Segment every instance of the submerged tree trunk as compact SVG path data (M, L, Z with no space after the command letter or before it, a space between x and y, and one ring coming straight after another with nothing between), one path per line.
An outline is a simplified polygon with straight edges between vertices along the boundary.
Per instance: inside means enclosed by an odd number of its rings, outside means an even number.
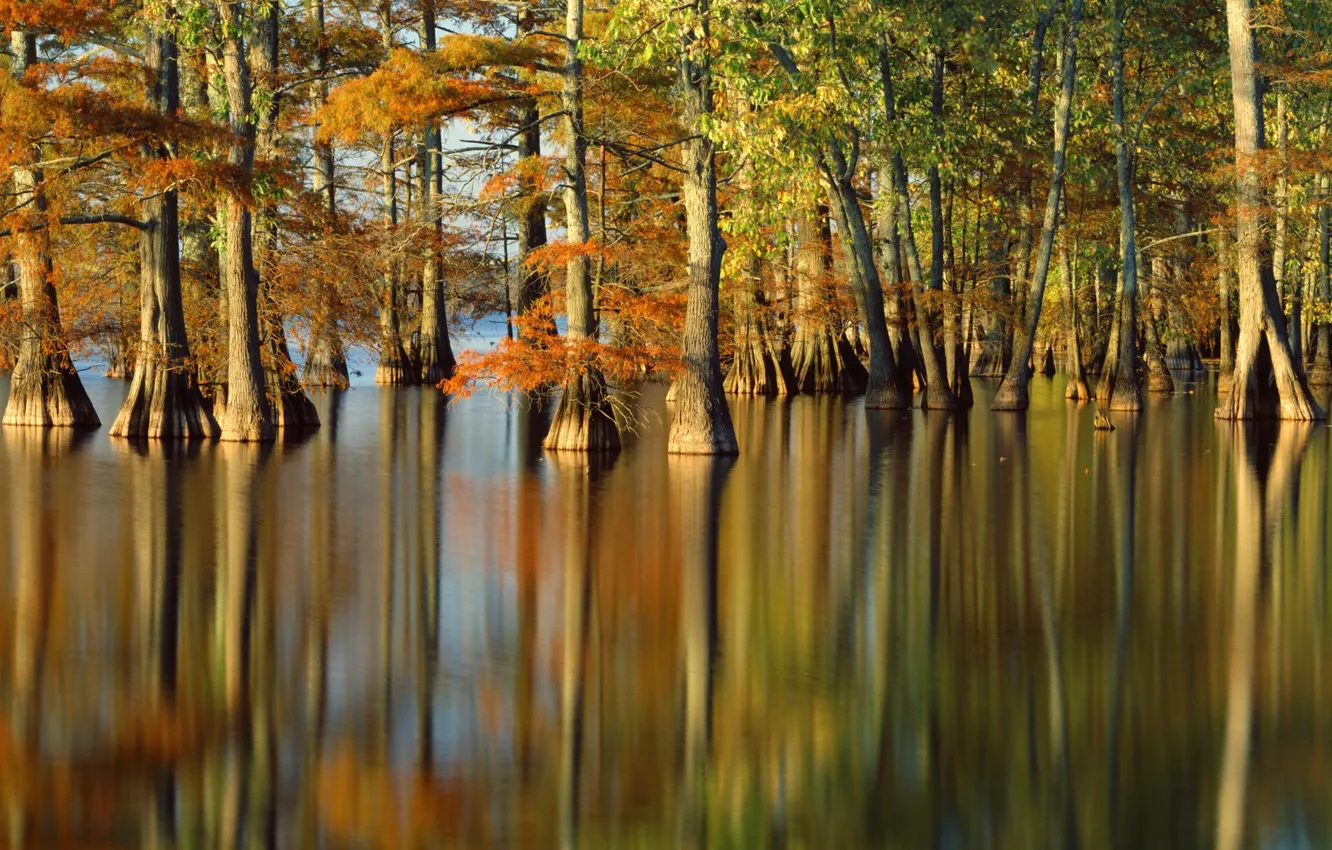
M1145 336L1144 345L1144 357L1147 363L1148 383L1148 391L1152 393L1168 394L1174 392L1173 378L1166 364L1166 349L1159 330L1160 285L1164 278L1165 261L1158 257L1152 261L1149 284L1144 291L1143 323Z
M1038 327L1057 225L1064 178L1066 153L1072 102L1076 79L1076 40L1083 7L1083 0L1073 0L1063 57L1063 75L1054 117L1054 146L1051 175L1035 270L1032 278L1025 327L1008 372L995 395L992 410L1025 410L1028 406L1029 363Z
M724 392L746 395L788 395L794 391L794 377L790 361L772 331L765 307L763 276L763 261L756 245L746 247L741 269L742 279L735 292L733 304L735 324L734 358L724 380ZM742 203L753 209L753 200L751 174L743 174Z
M1218 285L1220 306L1219 363L1218 392L1223 394L1229 392L1233 376L1235 348L1234 335L1234 317L1231 304L1232 299L1233 245L1230 221L1224 221L1218 231L1216 242L1216 254L1218 265Z
M904 408L910 406L910 395L903 396L899 391L893 352L889 339L884 308L882 285L874 255L873 247L853 182L856 158L846 159L839 145L834 142L829 144L826 156L820 163L833 214L838 226L853 296L857 304L860 319L868 339L868 364L864 404L866 408Z
M894 190L897 196L899 225L901 229L901 245L906 258L905 267L909 275L916 298L915 307L920 343L919 351L926 383L922 405L929 408L950 410L959 408L959 401L949 386L935 335L934 312L931 305L921 298L925 285L911 217L908 179L905 164L900 152L895 150L891 153ZM895 122L897 118L890 62L886 37L881 32L879 51L881 84L886 113L890 122Z
M301 385L286 340L285 317L277 300L271 293L272 272L279 249L272 201L262 201L259 206L259 215L250 219L254 230L253 240L259 254L259 309L261 352L267 393L275 427L280 430L319 426L318 412ZM256 154L266 159L276 156L278 147L280 90L278 79L280 35L280 0L264 0L262 17L255 28L255 39L260 42L260 49L251 52L252 75L261 91L268 93L261 108L256 108Z
M141 317L139 346L129 393L110 431L111 436L160 438L194 438L219 436L220 430L194 379L183 315L180 272L178 198L175 190L150 195L142 202L143 218L148 227L140 235L140 287ZM176 41L170 34L147 32L145 57L148 73L148 101L164 116L174 116L179 105ZM162 161L172 158L169 149L160 144L145 146L145 157Z
M1137 366L1137 257L1132 179L1132 143L1125 127L1124 108L1125 73L1124 62L1124 32L1125 0L1115 0L1112 57L1113 77L1112 94L1116 144L1116 164L1120 212L1120 229L1119 250L1121 274L1106 356L1097 390L1097 400L1111 410L1134 411L1141 409L1142 401Z
M3 415L3 425L95 427L101 423L75 370L64 339L56 295L50 233L40 151L34 148L26 161L13 168L14 207L27 207L26 221L14 230L14 253L19 271L18 287L22 310L22 329L17 360L13 371L9 399ZM25 79L29 69L37 63L36 35L16 29L11 33L12 75L23 86L36 84Z
M714 108L709 53L709 0L694 0L690 3L699 23L683 34L678 68L683 104L682 115L687 132L694 134L683 147L684 184L683 193L688 239L689 283L683 342L684 369L673 387L675 408L668 439L668 452L698 454L735 454L740 450L724 395L717 340L719 291L721 259L726 247L718 228L717 183L714 146L700 123L710 118Z
M312 318L310 336L302 381L306 386L345 389L349 384L349 374L338 320L331 312L332 290L325 281L318 283L326 302L315 306L316 315ZM330 143L319 139L319 128L317 123L312 127L313 193L322 199L327 228L336 222L335 165L333 148ZM312 85L311 110L315 115L326 101L328 92L327 76L329 64L329 50L325 42L325 0L312 0L309 9L310 21L319 40L315 72L318 78Z
M945 240L952 246L952 189L945 209L939 163L942 153L937 151L928 168L931 232L931 264L929 289L936 297L945 292ZM958 298L947 299L940 305L943 316L943 383L953 394L958 407L969 408L973 402L971 391L969 369L956 369L960 344L958 337L959 327ZM934 120L936 133L943 133L945 51L942 45L936 45L932 53L931 114ZM948 406L930 404L927 387L927 406Z
M901 283L898 225L898 209L891 173L881 173L880 191L887 194L886 200L880 204L877 236L880 248L880 263L886 276L885 310L888 332L894 355L898 393L904 399L911 399L913 394L913 376L916 366L915 348L908 319L908 312Z
M1262 106L1255 71L1255 48L1249 0L1227 0L1226 6L1235 122L1237 181L1237 209L1236 256L1239 283L1240 330L1231 392L1216 412L1217 418L1238 420L1270 415L1291 420L1321 419L1324 415L1305 385L1302 365L1292 358L1269 259L1263 260L1262 208L1264 203L1262 184L1256 159L1263 146Z
M1091 398L1082 357L1082 340L1077 305L1077 289L1075 275L1070 256L1067 217L1065 212L1065 226L1059 245L1060 269L1064 284L1063 295L1067 324L1065 340L1065 369L1067 380L1065 395L1066 399L1086 401Z
M452 376L456 364L448 333L446 292L443 285L441 200L442 192L442 137L439 125L432 123L424 128L419 158L420 188L420 204L429 227L427 234L428 244L423 252L423 267L418 365L420 382L431 387ZM421 34L423 49L432 53L436 48L436 13L434 0L426 0L422 4Z
M1010 244L998 218L994 216L987 225L987 264L990 269L989 303L984 309L978 351L970 370L972 377L1002 377L1006 372L1012 357L1012 338L1010 320L1005 308L1012 300L1010 275L1007 270Z
M229 193L225 201L223 282L228 320L228 366L225 410L219 419L222 440L245 441L266 441L274 438L273 417L265 391L260 348L258 313L258 275L254 265L250 208L237 193ZM228 164L247 179L251 179L255 152L254 124L250 120L251 83L237 14L239 7L237 0L219 0L219 25L222 32L223 74L228 95L230 138Z
M568 140L564 166L565 176L566 240L571 247L581 249L588 241L589 220L585 165L587 141L584 131L583 74L578 52L583 33L583 0L566 0L566 49L562 96ZM577 373L566 380L544 447L548 449L580 451L614 451L620 448L620 436L614 419L604 375L592 364L579 364ZM571 253L566 268L567 336L570 342L596 339L596 323L588 256L580 250ZM714 299L713 342L715 352L715 303Z
M1321 173L1316 176L1318 205L1316 222L1317 232L1318 258L1316 272L1316 293L1322 309L1326 310L1332 299L1332 229L1329 225L1329 189L1332 183L1327 174ZM1332 327L1325 320L1316 324L1312 333L1315 350L1313 365L1309 375L1309 384L1321 387L1332 385ZM1328 108L1324 107L1322 123L1319 136L1321 142L1325 137Z
M862 392L866 387L868 376L845 336L838 330L831 312L831 234L826 214L815 206L801 213L795 222L796 240L795 273L797 285L797 308L791 358L795 390L801 393Z

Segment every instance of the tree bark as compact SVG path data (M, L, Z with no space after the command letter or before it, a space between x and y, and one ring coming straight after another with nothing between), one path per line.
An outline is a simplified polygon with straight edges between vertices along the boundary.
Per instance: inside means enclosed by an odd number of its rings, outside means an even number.
M1065 210L1065 223L1059 244L1059 255L1061 275L1064 283L1063 294L1067 325L1065 341L1065 370L1067 377L1065 395L1067 399L1084 401L1092 399L1082 359L1082 340L1077 305L1077 289L1074 268L1070 258L1067 212Z
M257 201L259 216L251 218L259 279L258 315L260 324L261 356L267 393L276 429L317 427L319 422L317 410L302 388L287 344L285 318L278 301L272 294L272 270L279 251L278 237L272 200L261 196ZM278 155L280 92L279 78L280 10L279 0L265 0L253 35L260 49L250 51L251 79L257 81L259 90L268 93L262 109L257 109L254 118L256 129L256 156L271 160Z
M717 339L720 265L726 247L718 227L717 183L714 146L701 124L714 111L710 60L709 0L691 0L689 7L695 17L694 26L684 28L678 69L682 103L682 118L691 138L684 144L683 161L685 172L683 193L688 239L689 281L683 344L684 369L673 387L675 408L668 438L668 452L695 454L735 454L740 450L724 394Z
M156 438L197 438L218 436L221 432L194 378L183 314L180 267L178 197L175 189L148 195L142 202L142 219L151 226L140 233L140 325L139 346L129 393L110 431L110 436ZM175 39L167 29L157 33L150 27L145 36L145 61L148 80L147 100L163 117L174 117L179 107L178 53ZM144 158L167 161L174 155L165 143L145 143Z
M901 283L900 241L898 231L898 205L890 171L880 173L880 192L887 196L878 204L877 236L880 264L885 274L885 312L889 337L893 351L896 369L897 391L902 398L911 400L914 390L914 373L917 363L908 310Z
M1006 376L1000 386L992 403L992 410L1024 411L1029 405L1028 385L1030 379L1029 364L1039 323L1057 224L1064 179L1072 100L1076 81L1076 39L1083 8L1083 0L1073 0L1063 57L1063 74L1054 119L1054 145L1050 183L1027 310L1026 326Z
M766 309L763 276L763 262L757 244L746 248L742 263L740 285L735 288L733 304L735 327L734 358L724 380L723 388L726 393L746 395L783 396L795 391L793 369L779 340L773 335ZM741 198L751 218L757 213L751 168L746 166L742 175Z
M1097 400L1111 410L1134 411L1142 408L1137 359L1137 259L1132 178L1132 142L1126 131L1124 115L1124 32L1125 0L1115 0L1112 57L1113 80L1112 84L1113 120L1115 125L1117 178L1120 212L1120 244L1119 248L1121 275L1106 356L1097 390Z
M433 387L452 375L456 364L448 333L446 292L443 285L441 199L443 191L442 175L442 137L439 125L432 123L423 129L419 166L420 180L420 202L428 228L428 244L423 252L422 301L418 368L420 382ZM421 36L424 49L429 53L436 50L436 14L434 0L425 0L422 4Z
M572 251L566 266L566 296L567 338L571 342L596 339L596 322L588 256L580 250L589 240L589 219L585 164L587 143L584 126L583 70L578 52L583 34L583 0L566 0L566 49L562 91L562 103L568 139L564 166L566 223L566 239ZM566 381L544 446L548 449L579 451L614 451L620 449L620 437L614 418L604 376L592 364L581 364ZM715 295L714 291L713 345L715 351Z
M919 353L926 382L922 404L926 408L951 410L959 407L958 399L949 386L936 341L933 307L921 297L924 289L924 280L911 217L907 171L900 151L894 150L891 154L893 166L893 182L899 207L898 222L901 229L901 243L906 260L905 267L909 274L916 297L915 306L919 340ZM880 36L880 73L885 107L890 123L897 120L895 101L886 37Z
M22 328L18 355L12 376L10 393L3 417L3 424L51 427L95 427L101 424L71 360L63 332L54 284L54 269L43 172L39 166L42 151L34 146L25 161L12 168L15 208L26 208L25 223L14 230L14 254L18 268L18 287L22 310ZM37 63L36 34L16 29L11 33L12 75L20 86L29 87L36 83L26 79L28 71Z
M318 285L324 296L324 303L316 306L316 315L312 318L310 337L302 381L306 386L345 389L349 384L349 374L338 319L329 310L335 294L327 283L321 280ZM312 128L312 191L323 200L326 229L333 226L337 217L334 150L330 142L319 140L319 127L317 121ZM315 71L317 78L311 87L311 112L316 115L326 102L328 91L329 49L325 33L325 0L310 0L308 15L318 40Z
M1263 147L1261 96L1255 73L1255 47L1249 0L1227 0L1226 6L1235 124L1237 178L1237 209L1236 256L1239 286L1240 328L1233 382L1230 393L1216 412L1217 418L1238 420L1270 415L1289 420L1321 419L1325 415L1309 393L1304 378L1302 365L1292 358L1269 257L1263 258L1263 188L1255 157Z
M952 203L951 188L946 213L945 209L939 163L943 151L937 151L928 168L931 232L931 250L930 289L937 296L945 291L945 243L952 244ZM955 368L960 347L958 336L959 326L957 304L961 299L951 298L942 303L944 352L942 372L945 386L953 393L958 407L969 408L972 403L969 370ZM936 45L932 52L931 113L937 134L943 133L945 51L941 45Z
M227 388L225 408L219 419L222 440L243 441L266 441L274 438L273 415L266 395L260 349L258 313L258 275L254 265L250 211L241 196L230 192L225 201L223 280L229 329ZM231 138L228 149L228 162L247 182L251 180L255 153L255 129L250 117L251 86L246 58L246 45L242 39L238 0L218 0L219 22L222 33L222 69L228 97Z
M1329 176L1320 173L1317 177L1319 205L1317 210L1318 260L1316 271L1317 296L1324 310L1332 299L1332 229L1329 225ZM1325 322L1318 322L1312 334L1316 337L1314 362L1309 377L1309 384L1321 387L1332 385L1332 326ZM1325 136L1326 114L1325 108L1323 121L1324 125L1320 130L1320 140Z
M1145 337L1144 344L1144 357L1147 363L1148 389L1149 393L1169 394L1174 392L1173 378L1166 363L1166 349L1159 330L1160 296L1161 283L1165 278L1165 259L1158 257L1152 260L1148 286L1144 290L1143 328ZM1137 266L1143 267L1140 261Z
M515 272L518 284L514 310L519 316L523 315L549 291L549 279L544 272L528 266L526 262L531 252L547 244L546 200L530 177L522 176L519 180L520 208L518 216L517 252ZM517 165L521 175L524 162L539 164L542 156L540 114L536 98L523 98L516 107L517 125ZM531 0L523 0L518 10L517 29L519 38L529 35L537 28L536 3ZM520 76L525 83L535 84L535 73L524 70Z
M796 243L795 274L797 285L797 305L791 359L795 391L807 394L864 391L869 376L845 337L835 326L830 307L831 235L826 212L812 206L801 213L795 223Z

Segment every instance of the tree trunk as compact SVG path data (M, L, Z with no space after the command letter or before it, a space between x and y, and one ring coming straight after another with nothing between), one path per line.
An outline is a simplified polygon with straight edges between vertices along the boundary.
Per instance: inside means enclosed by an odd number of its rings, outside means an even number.
M916 365L915 350L908 318L908 312L901 283L900 254L898 231L898 207L891 174L880 172L880 191L887 194L887 199L879 204L878 238L880 263L886 277L885 314L896 367L897 391L902 398L910 400L913 394L913 375Z
M838 143L831 141L820 165L833 214L839 231L853 296L857 304L859 315L868 337L868 372L864 402L865 408L904 408L910 405L910 395L903 396L899 390L893 353L889 339L884 308L882 285L874 255L873 247L853 182L855 158L847 160Z
M1329 177L1320 173L1317 177L1319 203L1317 211L1318 259L1316 271L1317 295L1321 306L1324 310L1332 299L1332 229L1329 225ZM1325 322L1318 322L1315 327L1315 352L1313 366L1309 376L1309 384L1321 387L1332 385L1332 326ZM1326 117L1326 108L1324 114L1324 127L1320 129L1320 140L1324 136Z
M987 224L987 263L990 270L990 303L985 307L980 343L980 349L970 370L971 376L986 377L1001 377L1005 374L1012 357L1012 340L1010 320L1004 308L1012 302L1011 277L1008 271L1008 257L1010 253L1010 241L997 217L992 217Z
M22 310L22 329L17 361L12 374L10 394L3 416L3 425L95 427L101 424L71 360L63 334L55 289L51 241L43 174L39 166L41 150L32 148L28 162L21 162L12 169L15 208L26 207L25 222L14 230L14 254L19 271L18 286ZM22 87L36 84L26 79L28 69L37 64L36 35L16 29L11 33L12 75Z
M673 387L675 408L668 439L668 452L698 454L735 454L740 450L724 395L717 340L720 267L725 245L718 228L717 182L713 142L699 125L713 113L713 95L709 54L709 0L692 0L690 5L697 16L697 26L683 33L679 66L683 124L691 135L683 150L684 181L683 193L688 239L689 281L683 344L684 369Z
M1113 81L1112 85L1113 117L1115 127L1117 178L1120 212L1120 281L1105 360L1097 390L1097 400L1111 410L1134 411L1141 409L1142 400L1137 368L1137 259L1132 179L1131 142L1125 127L1124 110L1124 30L1125 0L1114 0L1115 15L1112 52Z
M1050 183L1027 310L1026 326L1007 374L1000 386L992 403L992 410L1025 410L1029 404L1028 387L1030 375L1027 370L1039 323L1057 224L1064 179L1066 153L1072 102L1076 79L1076 40L1083 7L1083 0L1073 0L1063 57L1063 75L1054 117L1054 146Z
M572 249L582 248L588 241L589 219L585 165L587 143L584 128L583 72L578 52L583 33L583 0L566 0L566 51L563 77L562 102L568 139L564 166L566 222L566 240ZM580 451L614 451L620 449L620 437L614 418L604 377L594 365L580 364L577 372L567 379L544 445L546 449ZM566 296L567 336L569 341L596 340L596 323L588 257L584 252L571 253L566 266ZM713 343L715 353L715 294L714 290Z
M933 308L922 296L925 285L911 217L908 180L905 164L899 150L891 153L893 165L893 182L899 207L898 220L901 231L901 243L906 261L905 266L912 283L920 344L919 353L923 364L926 383L922 406L936 409L958 409L959 403L948 384L936 339ZM895 100L886 37L880 36L880 71L885 107L890 122L896 121Z
M1233 238L1230 221L1224 221L1218 231L1216 241L1216 254L1218 266L1218 290L1220 306L1219 361L1218 393L1228 393L1233 376L1235 348L1234 339L1234 317L1232 309Z
M402 294L401 289L401 268L397 257L390 256L385 259L384 274L379 295L379 335L380 357L375 376L375 383L383 385L405 385L415 382L415 373L404 345L401 329ZM380 167L385 231L391 235L398 225L397 182L393 136L390 131L381 144Z
M448 333L446 293L444 287L441 251L442 227L440 206L442 194L442 136L438 124L431 123L424 128L419 160L420 184L420 202L425 221L429 224L427 236L429 243L423 252L422 300L418 367L420 382L431 387L452 376L456 364ZM425 0L422 5L421 37L425 52L434 52L436 48L436 21L434 0Z
M831 308L831 233L826 212L812 206L801 214L795 223L796 241L795 273L797 284L796 324L791 356L795 391L802 393L863 392L869 377L843 334L837 330Z
M520 207L518 217L517 252L515 271L518 283L514 310L520 316L525 314L531 306L547 294L550 280L542 271L529 267L526 261L531 252L547 244L546 213L546 200L530 177L519 176ZM523 98L516 107L517 125L517 167L521 176L524 162L539 163L542 154L541 141L540 114L535 98ZM518 35L520 39L537 29L535 1L524 0L519 7L517 22ZM526 83L535 85L535 73L524 70L519 77Z
M929 288L936 298L945 291L945 241L952 248L952 202L951 189L945 213L939 163L943 152L937 150L928 168L931 232L931 264ZM957 407L968 408L972 405L969 370L956 368L959 347L957 304L961 299L951 298L940 304L943 315L943 385L953 393ZM943 133L943 120L945 53L943 46L935 46L932 52L931 111L936 133ZM928 387L926 405L947 407L947 403L940 405L930 405Z
M1067 225L1067 211L1065 211L1065 225L1059 244L1060 269L1064 284L1063 295L1067 324L1065 343L1065 370L1067 377L1065 395L1067 399L1084 401L1092 399L1082 359L1082 343L1077 305L1077 291L1075 274L1070 257L1069 242L1070 238Z
M150 226L140 234L140 288L141 314L139 347L129 393L110 431L111 436L158 438L195 438L219 436L220 430L194 379L183 315L180 271L178 198L175 190L148 195L142 203L143 218ZM173 35L147 31L145 57L148 75L148 101L163 116L174 116L179 106L177 49ZM144 157L166 162L173 154L164 144L145 144Z
M1152 393L1169 394L1174 392L1173 378L1166 364L1166 349L1159 330L1160 296L1161 284L1165 277L1165 261L1158 257L1152 260L1148 286L1144 290L1143 328L1145 336L1144 345L1144 357L1147 363L1148 381L1148 391ZM1143 267L1141 261L1137 265Z
M726 393L746 395L783 396L794 392L794 376L790 362L771 330L765 304L762 257L755 245L746 247L741 269L742 279L734 294L735 348L734 358L725 378L723 388ZM741 198L751 216L756 213L751 170L747 165L742 175Z
M1264 144L1260 95L1255 72L1255 44L1251 24L1250 0L1227 0L1226 4L1235 124L1237 180L1237 209L1236 256L1239 283L1240 329L1233 382L1230 394L1216 411L1217 418L1238 420L1270 415L1292 420L1322 419L1324 415L1305 385L1302 365L1292 358L1271 266L1263 257L1262 210L1264 202L1262 184L1256 159Z
M250 212L244 200L234 192L225 199L225 254L222 274L229 328L227 388L225 408L219 419L222 440L243 441L266 441L274 438L273 417L266 394L260 350L258 311L258 275L254 265ZM240 34L242 24L237 18L238 0L219 0L219 24L222 32L223 73L229 102L229 125L231 132L227 163L247 181L251 180L255 151L254 125L250 120L251 85L245 56L246 50Z
M338 320L330 310L335 294L327 283L321 279L317 284L323 296L324 304L315 305L316 315L312 317L310 338L302 381L306 386L345 389L349 384L349 374ZM326 228L331 228L336 221L335 167L334 153L331 143L319 140L319 128L317 122L312 128L312 157L313 161L312 188L315 195L323 197ZM325 34L325 0L310 0L309 17L318 39L316 73L318 78L311 87L311 112L316 115L327 99L328 89L329 50Z

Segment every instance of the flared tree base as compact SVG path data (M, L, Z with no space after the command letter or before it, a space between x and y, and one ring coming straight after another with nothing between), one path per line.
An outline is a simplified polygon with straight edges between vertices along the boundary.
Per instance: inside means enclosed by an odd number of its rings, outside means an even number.
M794 373L787 359L760 340L756 339L738 346L736 354L723 382L724 392L737 395L780 396L791 394L794 389Z
M301 383L307 387L318 388L346 389L349 385L349 371L345 357L341 351L334 351L324 347L319 347L312 350L306 362L301 378Z
M1322 360L1321 355L1315 361L1308 375L1308 384L1312 387L1327 387L1332 386L1332 361Z
M1052 347L1047 347L1044 353L1042 363L1040 370L1040 374L1046 377L1053 377L1057 371L1054 353Z
M1172 394L1175 390L1174 381L1170 371L1166 366L1163 359L1155 359L1149 364L1148 375L1148 392L1155 394Z
M1142 409L1142 392L1135 373L1108 363L1096 391L1096 401L1107 410L1121 412L1135 412Z
M103 376L110 380L131 380L133 375L134 366L122 352L116 351L109 360Z
M112 437L158 439L199 439L220 437L221 429L214 417L210 406L187 369L178 364L173 368L152 363L145 357L141 357L130 386L130 391L109 433Z
M1065 391L1065 398L1069 400L1080 401L1089 401L1092 397L1087 381L1083 375L1070 375Z
M1215 418L1223 420L1244 420L1260 418L1273 418L1290 421L1312 421L1324 419L1325 413L1313 398L1304 383L1292 368L1274 369L1272 353L1265 336L1248 362L1241 358L1237 360L1229 393L1215 411Z
M4 425L47 427L99 427L101 422L76 371L64 353L45 355L33 352L23 352L20 356L12 376L10 394L2 421Z
M694 371L686 371L675 381L670 393L674 408L668 439L668 452L676 454L721 455L739 454L739 447L730 413L719 387L711 391L708 381Z
M411 385L417 383L417 372L402 346L395 346L396 350L392 351L388 356L382 356L375 373L375 383L381 385Z
M265 371L265 380L266 390L275 428L281 431L292 431L319 428L320 421L316 407L305 392L301 384L296 378L294 369L274 367Z
M839 392L856 393L865 391L868 381L868 373L845 338L825 326L799 328L792 348L791 359L795 391L806 394L834 393Z
M1027 410L1029 406L1029 397L1028 382L1024 376L1009 374L1002 381L991 403L991 411L1018 412Z
M608 390L604 377L599 371L592 369L565 384L549 430L543 443L543 448L554 451L587 452L614 452L621 447L619 431L615 421Z
M215 408L215 414L220 430L219 439L224 442L272 442L276 436L276 430L271 420L249 405L238 405L224 404L220 412Z
M983 341L981 343L981 349L971 366L969 372L972 377L1002 377L1006 375L1011 357L1011 351L1005 346L1006 341Z
M868 409L907 409L911 407L912 397L911 392L904 392L899 382L894 381L883 387L868 387L864 397L864 406Z
M420 383L427 386L435 386L452 377L456 367L456 361L446 335L437 337L432 335L422 337L419 354L418 377Z

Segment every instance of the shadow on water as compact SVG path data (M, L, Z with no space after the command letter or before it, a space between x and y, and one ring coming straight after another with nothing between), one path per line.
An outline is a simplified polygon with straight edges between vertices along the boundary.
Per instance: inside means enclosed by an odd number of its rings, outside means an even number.
M743 454L731 460L666 455L663 393L648 385L639 433L612 459L540 451L549 406L482 394L451 406L437 391L362 388L313 396L323 425L301 444L133 443L22 429L0 429L0 512L9 531L0 552L0 830L11 846L979 847L1020 848L1326 846L1332 838L1324 765L1332 739L1326 693L1329 438L1326 428L1216 423L1208 383L1095 434L1091 406L1064 402L1060 380L1035 382L1029 416L983 415L993 386L977 380L977 412L870 411L845 398L732 399Z

